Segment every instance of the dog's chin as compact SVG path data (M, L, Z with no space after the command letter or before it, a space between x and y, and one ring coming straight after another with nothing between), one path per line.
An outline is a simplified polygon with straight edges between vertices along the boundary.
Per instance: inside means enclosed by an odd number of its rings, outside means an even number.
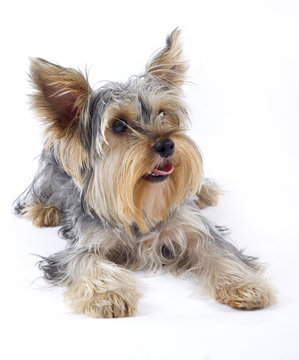
M167 179L173 171L174 170L174 166L172 163L168 162L164 164L156 167L145 175L143 177L144 180L153 183L159 183L164 181L167 180Z

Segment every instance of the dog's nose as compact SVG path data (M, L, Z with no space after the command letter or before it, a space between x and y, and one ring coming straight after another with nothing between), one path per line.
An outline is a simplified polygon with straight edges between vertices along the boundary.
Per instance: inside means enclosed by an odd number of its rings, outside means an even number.
M159 139L155 144L153 147L154 151L156 152L162 157L166 158L170 156L174 153L174 149L175 145L173 141L171 139L167 138L168 139Z

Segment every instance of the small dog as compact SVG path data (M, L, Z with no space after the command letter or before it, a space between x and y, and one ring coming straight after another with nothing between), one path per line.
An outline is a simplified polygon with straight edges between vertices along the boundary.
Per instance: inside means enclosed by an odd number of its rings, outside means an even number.
M37 226L61 226L60 233L67 242L66 249L43 259L38 263L46 278L51 284L66 286L65 298L73 311L95 317L122 317L136 314L140 288L131 271L144 269L159 270L165 265L173 273L189 272L201 281L204 289L219 302L240 309L259 309L273 304L275 300L273 292L262 276L263 269L254 258L245 255L224 238L223 229L212 224L202 215L201 209L216 204L219 190L216 186L204 182L201 155L195 143L186 134L188 114L183 98L182 88L188 66L182 55L180 32L176 28L167 39L166 46L148 61L144 75L133 77L126 83L110 82L94 92L90 87L87 76L76 70L59 66L38 58L31 61L31 79L35 92L32 96L33 107L46 126L47 139L41 155L39 169L31 185L15 204L16 213L27 217Z

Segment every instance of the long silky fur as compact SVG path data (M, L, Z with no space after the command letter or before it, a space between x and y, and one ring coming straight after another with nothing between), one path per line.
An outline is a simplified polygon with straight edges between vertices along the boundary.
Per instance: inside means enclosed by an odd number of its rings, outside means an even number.
M202 160L199 149L186 132L189 121L188 112L181 87L188 66L183 58L179 38L179 31L175 30L169 37L165 48L156 53L147 65L145 74L133 77L126 83L109 83L92 92L84 75L72 69L66 69L39 59L33 60L32 79L36 92L33 97L33 105L47 127L47 138L40 158L38 171L31 185L15 202L15 212L30 219L38 226L60 226L59 234L66 240L65 250L41 259L39 265L46 280L53 284L67 287L66 300L74 311L97 317L129 316L135 314L141 289L130 271L147 269L157 273L164 265L173 273L192 273L208 292L219 301L237 308L260 308L272 304L275 300L271 289L261 276L263 270L255 258L245 255L226 239L221 228L215 226L204 217L200 208L216 204L219 189L203 181ZM170 138L176 146L170 161L174 164L174 172L163 183L152 184L146 178L148 172L168 161L153 151L153 145L160 138ZM112 124L116 120L127 121L126 133L122 135L113 133Z

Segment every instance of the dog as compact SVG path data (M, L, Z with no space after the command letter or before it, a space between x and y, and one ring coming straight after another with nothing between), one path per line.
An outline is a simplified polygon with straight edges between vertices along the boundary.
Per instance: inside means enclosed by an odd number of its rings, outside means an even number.
M142 75L131 77L127 83L108 82L97 90L91 90L87 75L74 69L62 67L39 58L31 59L30 77L34 90L31 98L33 108L45 126L46 140L40 159L38 172L29 188L15 202L16 213L29 219L37 226L60 226L60 234L66 241L65 249L47 257L42 257L38 264L46 280L52 284L66 287L65 299L73 312L95 317L124 317L136 314L138 301L141 295L140 285L133 275L133 271L146 269L157 271L164 267L174 274L188 273L198 280L207 293L220 302L237 309L259 309L275 304L275 294L263 276L263 266L253 257L246 255L227 240L222 228L214 225L204 217L201 210L206 207L216 205L220 191L218 187L204 180L201 154L197 146L187 134L189 119L182 89L188 65L183 55L179 29L175 29L168 37L165 46L150 58Z

